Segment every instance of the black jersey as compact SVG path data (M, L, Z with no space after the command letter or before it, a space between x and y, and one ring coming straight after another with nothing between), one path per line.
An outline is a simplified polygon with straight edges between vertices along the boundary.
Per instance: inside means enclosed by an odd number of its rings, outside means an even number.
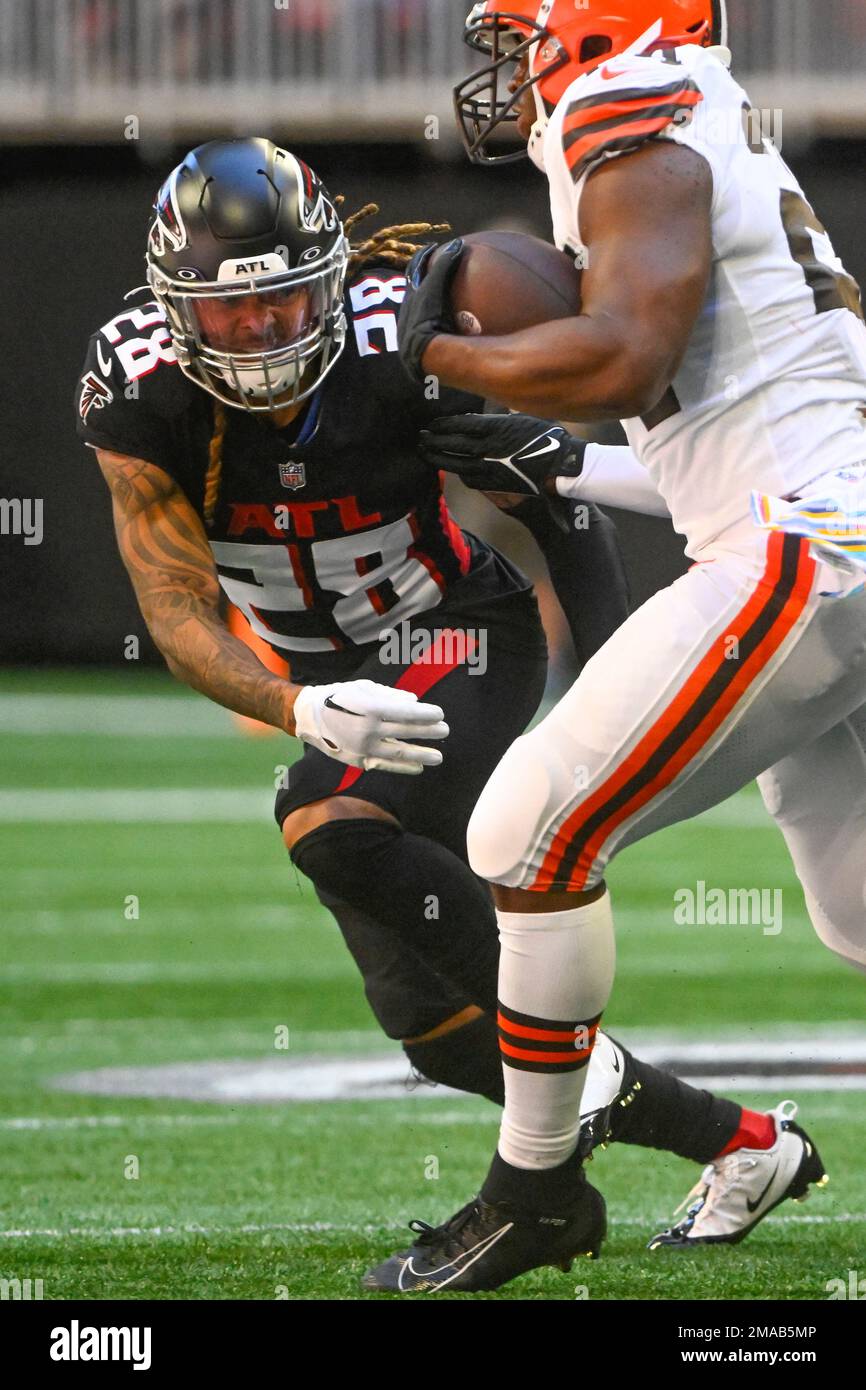
M451 604L464 596L469 609L528 587L527 579L499 554L460 528L448 512L439 473L418 459L417 433L434 416L482 409L478 398L445 388L438 396L408 381L397 356L396 315L405 290L405 276L379 265L356 272L346 286L347 340L342 356L294 422L278 430L267 415L226 408L218 495L206 528L223 591L246 616L253 630L289 661L298 679L348 672L382 632L406 618L436 608L446 593ZM204 518L206 480L215 430L215 400L180 371L160 305L150 300L126 309L92 336L76 397L77 429L85 443L156 463L177 482L197 512Z

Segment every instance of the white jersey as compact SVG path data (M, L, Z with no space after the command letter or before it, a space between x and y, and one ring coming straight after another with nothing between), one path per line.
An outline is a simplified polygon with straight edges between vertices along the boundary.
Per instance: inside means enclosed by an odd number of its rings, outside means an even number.
M649 472L692 556L731 527L749 528L751 490L788 497L813 480L866 458L866 333L859 293L790 170L770 141L755 139L748 118L750 101L717 54L693 45L640 57L617 57L572 84L559 103L544 136L541 161L549 180L555 244L578 255L586 249L580 233L580 198L588 176L605 160L634 150L649 138L666 138L696 149L710 164L714 187L712 211L713 269L706 299L671 389L648 417L623 421L632 448Z

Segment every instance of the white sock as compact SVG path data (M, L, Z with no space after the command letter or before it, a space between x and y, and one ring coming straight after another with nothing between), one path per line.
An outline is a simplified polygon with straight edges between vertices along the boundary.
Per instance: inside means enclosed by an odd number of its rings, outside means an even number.
M580 1123L580 1104L598 1019L610 995L615 971L615 941L609 893L598 899L563 912L539 913L497 912L501 945L499 978L500 1038L505 1086L505 1103L498 1150L507 1163L523 1169L548 1169L564 1163L576 1149Z

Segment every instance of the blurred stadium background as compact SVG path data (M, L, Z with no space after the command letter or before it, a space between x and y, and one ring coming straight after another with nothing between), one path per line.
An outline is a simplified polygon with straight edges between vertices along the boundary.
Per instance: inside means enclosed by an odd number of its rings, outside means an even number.
M103 483L70 429L71 399L88 335L116 311L123 293L143 281L143 248L151 200L164 175L189 146L220 134L265 133L303 152L333 192L345 192L349 208L373 197L390 220L422 216L468 231L499 223L548 234L545 184L528 164L487 171L470 167L458 147L450 107L450 88L469 58L460 38L469 0L187 0L0 0L0 233L3 239L3 337L8 417L4 426L4 493L45 499L45 541L41 547L4 546L0 606L4 662L122 663L125 634L142 632L142 661L155 661L114 550ZM861 0L733 0L729 7L739 77L746 79L756 107L782 113L782 145L853 274L866 282L863 175L866 167L866 4ZM642 598L676 573L681 549L663 524L623 518L636 598ZM492 523L466 499L460 509L480 530ZM511 544L523 548L521 529L502 526ZM531 550L524 560L539 572Z
M375 198L387 219L449 220L458 232L500 224L548 234L545 188L532 168L471 169L453 134L449 89L467 65L460 35L469 0L0 0L0 333L3 367L0 496L44 501L42 544L0 535L0 1045L4 1056L0 1159L6 1179L0 1237L0 1274L45 1276L47 1297L267 1297L350 1297L367 1252L388 1249L404 1216L444 1214L476 1179L496 1125L491 1108L465 1099L391 1100L387 1128L377 1101L284 1105L243 1105L224 1077L208 1106L184 1090L112 1095L110 1078L58 1092L57 1073L274 1057L274 1029L289 1029L292 1055L383 1053L354 970L328 918L290 872L269 816L275 766L293 757L288 740L242 740L225 713L173 685L148 639L114 546L108 498L91 455L74 440L71 404L87 337L140 281L151 196L184 150L218 134L267 134L302 153L350 207ZM633 1041L741 1037L759 1058L765 1039L864 1039L862 982L815 944L783 846L750 792L718 813L632 850L611 875L622 915L621 970L610 1018ZM602 1175L617 1225L611 1261L592 1274L593 1297L823 1297L823 1282L862 1263L866 1189L853 1161L866 1136L855 1066L841 1067L842 1083L798 1095L834 1169L835 1194L814 1217L783 1214L736 1258L688 1273L642 1259L643 1244L697 1175L683 1164L612 1151ZM866 2L862 0L728 0L737 73L758 107L782 114L782 146L852 273L866 283ZM675 928L671 893L701 877L711 884L782 889L785 930ZM682 548L666 523L617 514L637 601L681 572ZM560 687L572 662L540 560L518 530L460 491L454 508L464 523L491 536L539 578ZM538 1274L512 1296L573 1298L571 1280ZM442 1181L424 1181L424 1158L439 1155ZM141 1158L141 1180L124 1180L127 1156Z

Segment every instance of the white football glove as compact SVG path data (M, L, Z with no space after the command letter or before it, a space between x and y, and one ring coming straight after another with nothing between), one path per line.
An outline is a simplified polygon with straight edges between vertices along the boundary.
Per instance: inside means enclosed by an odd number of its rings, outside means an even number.
M297 737L338 761L370 771L377 770L414 775L421 773L424 767L440 765L444 757L439 750L404 741L412 738L443 739L450 733L439 706L419 702L415 693L380 685L366 678L337 684L305 686L295 701L294 710Z

